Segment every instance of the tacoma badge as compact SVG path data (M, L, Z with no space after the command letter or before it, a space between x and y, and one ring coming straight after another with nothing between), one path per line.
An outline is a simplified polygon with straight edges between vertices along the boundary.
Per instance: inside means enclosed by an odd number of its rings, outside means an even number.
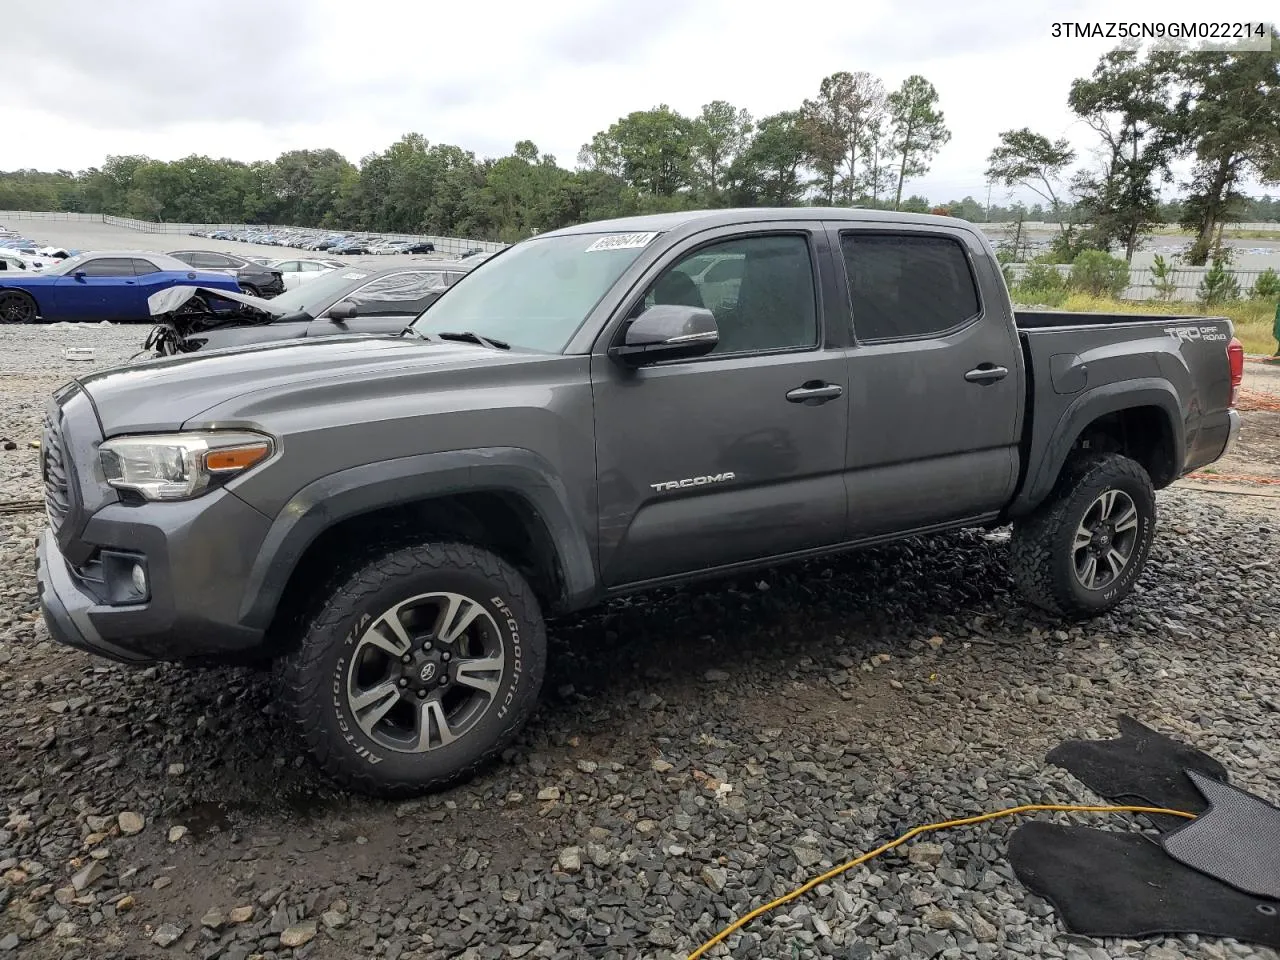
M651 488L659 492L664 492L678 489L731 481L735 479L735 474L731 472L718 473L720 474L700 476L674 481L670 481L650 484Z

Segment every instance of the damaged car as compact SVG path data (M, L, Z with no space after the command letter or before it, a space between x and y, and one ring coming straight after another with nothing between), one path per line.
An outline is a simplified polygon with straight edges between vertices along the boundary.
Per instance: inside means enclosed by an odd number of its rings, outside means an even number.
M380 269L350 268L336 270L269 300L195 284L164 290L148 300L152 316L157 320L144 345L144 354L167 355L304 338L350 334L397 334L471 268L455 261Z

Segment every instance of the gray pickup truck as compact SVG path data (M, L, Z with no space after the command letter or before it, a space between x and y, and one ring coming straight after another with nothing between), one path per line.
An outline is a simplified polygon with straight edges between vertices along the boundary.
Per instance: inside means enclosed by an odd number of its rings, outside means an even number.
M1014 312L992 249L978 228L954 219L846 209L756 209L678 213L588 224L541 235L504 250L454 285L400 336L345 336L213 351L94 373L61 388L50 402L42 456L49 522L37 549L44 619L57 640L122 662L275 660L298 731L321 768L351 788L396 797L466 777L507 745L534 708L548 654L544 620L625 593L953 527L1013 525L1011 573L1030 602L1067 618L1100 614L1125 599L1143 569L1156 528L1155 490L1222 456L1239 427L1233 404L1244 360L1228 319Z

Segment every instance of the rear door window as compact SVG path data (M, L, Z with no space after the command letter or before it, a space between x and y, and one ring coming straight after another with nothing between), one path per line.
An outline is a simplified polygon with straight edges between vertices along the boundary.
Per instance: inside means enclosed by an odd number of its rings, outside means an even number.
M966 252L957 240L943 236L850 232L841 234L841 244L849 287L855 337L860 341L879 341L935 337L960 327L979 314L982 306Z

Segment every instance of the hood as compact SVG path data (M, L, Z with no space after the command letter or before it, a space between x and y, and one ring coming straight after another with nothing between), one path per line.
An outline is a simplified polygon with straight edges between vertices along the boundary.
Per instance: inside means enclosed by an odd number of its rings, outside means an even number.
M249 396L270 397L270 405L289 406L292 393L299 396L293 403L313 404L316 393L335 389L357 394L361 389L376 391L391 377L416 379L417 375L505 364L530 355L510 354L467 343L431 342L411 337L341 335L178 355L144 361L87 375L78 381L94 402L105 435L175 430L196 416L215 407L236 408L249 414L255 407Z
M149 312L153 317L173 312L198 294L229 300L254 309L272 317L283 317L287 312L275 306L268 300L225 289L194 285L178 285L163 289L149 296L148 301Z

